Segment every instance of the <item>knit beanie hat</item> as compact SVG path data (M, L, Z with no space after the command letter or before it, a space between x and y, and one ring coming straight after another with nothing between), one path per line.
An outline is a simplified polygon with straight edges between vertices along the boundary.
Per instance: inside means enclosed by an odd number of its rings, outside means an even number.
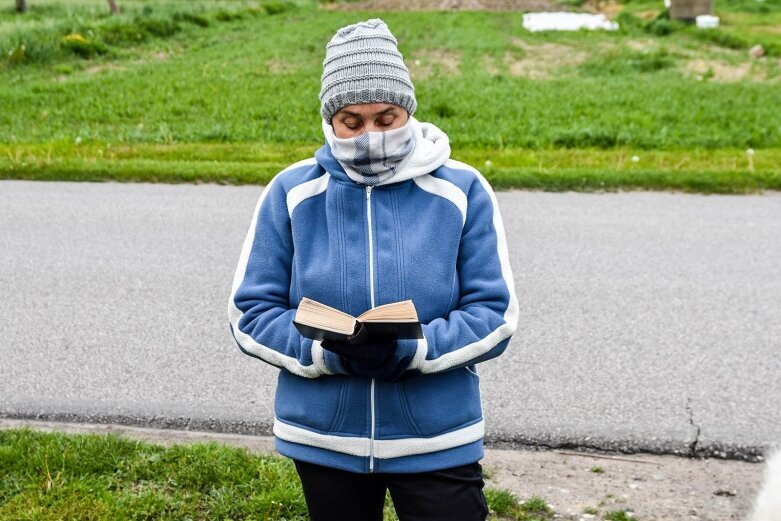
M321 102L321 115L329 124L333 115L346 105L366 103L385 103L398 105L405 108L411 116L417 107L414 91L414 87L410 79L409 72L403 61L403 57L397 48L397 41L383 21L379 19L372 19L340 28L327 45L321 80L322 87L319 95Z

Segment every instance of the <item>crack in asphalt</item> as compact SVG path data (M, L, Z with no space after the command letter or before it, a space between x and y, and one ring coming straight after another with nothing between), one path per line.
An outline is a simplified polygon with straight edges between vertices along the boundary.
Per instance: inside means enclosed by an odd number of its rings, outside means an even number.
M697 449L701 432L701 426L694 423L694 412L691 403L691 398L687 396L686 405L686 410L688 414L688 423L696 429L694 439L689 445L689 455L694 458L697 454Z

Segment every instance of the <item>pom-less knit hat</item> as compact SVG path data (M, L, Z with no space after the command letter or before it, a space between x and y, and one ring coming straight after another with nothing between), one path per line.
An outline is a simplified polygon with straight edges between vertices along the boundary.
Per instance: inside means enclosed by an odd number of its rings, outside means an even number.
M321 108L321 115L329 124L333 115L346 105L366 103L385 103L398 105L406 109L411 116L417 107L414 91L414 87L410 79L409 72L397 47L397 41L383 21L379 19L371 19L339 29L327 45L321 80L322 87L320 92Z

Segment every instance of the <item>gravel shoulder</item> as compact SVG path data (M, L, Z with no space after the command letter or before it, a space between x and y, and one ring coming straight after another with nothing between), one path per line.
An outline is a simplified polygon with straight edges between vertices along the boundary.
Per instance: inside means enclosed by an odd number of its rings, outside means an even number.
M604 513L623 509L641 521L698 521L720 521L745 519L760 483L763 467L755 463L710 459L693 459L675 456L637 455L628 456L580 453L561 451L527 451L487 450L482 465L488 468L489 486L510 489L521 499L537 495L545 498L563 519L574 520L601 519ZM598 515L586 514L596 508Z
M763 469L761 464L711 459L692 459L673 456L639 455L619 455L562 451L528 451L488 449L482 463L486 473L488 486L512 490L521 500L537 495L546 498L557 514L557 519L574 520L601 519L603 513L623 509L641 521L679 521L683 520L720 521L744 519L749 511L752 499L758 489ZM0 419L0 429L27 427L40 430L70 433L112 433L160 444L205 442L210 441L245 447L254 452L270 453L274 451L273 437L255 436L123 426L119 425L46 422L27 420Z

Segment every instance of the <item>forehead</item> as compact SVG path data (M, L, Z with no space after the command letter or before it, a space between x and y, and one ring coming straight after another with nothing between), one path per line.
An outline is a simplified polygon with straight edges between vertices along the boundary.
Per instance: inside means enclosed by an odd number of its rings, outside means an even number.
M393 112L395 109L406 110L399 106L385 103L369 103L365 104L357 104L347 105L341 108L335 115L353 115L368 118L376 116L384 112Z

